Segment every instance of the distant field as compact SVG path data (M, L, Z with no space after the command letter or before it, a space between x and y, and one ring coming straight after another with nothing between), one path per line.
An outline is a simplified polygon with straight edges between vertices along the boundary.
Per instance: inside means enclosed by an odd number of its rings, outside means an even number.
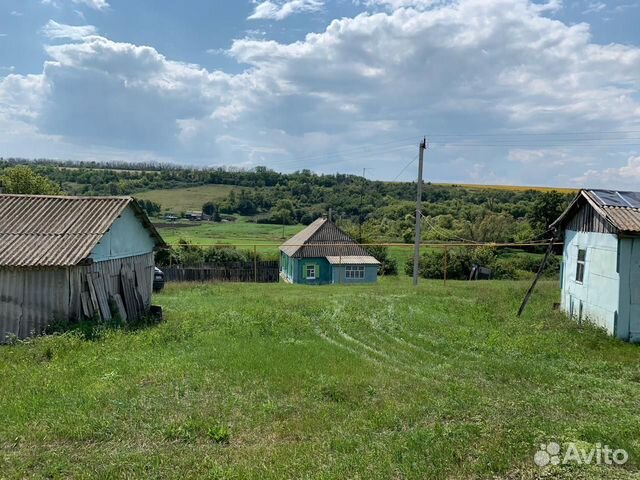
M522 191L528 191L530 190L543 192L556 191L565 194L577 193L577 189L558 187L523 186L497 185L467 184L453 184L441 183L434 185L443 186L452 186L470 189L515 191L515 192Z
M245 217L239 217L236 222L223 223L205 222L182 222L170 227L165 222L159 231L167 243L176 244L181 238L197 244L245 244L249 245L272 244L280 244L305 227L303 225L285 226L283 235L283 229L281 225L258 224L251 222ZM275 254L278 250L277 246L259 248L259 252L267 254ZM246 245L245 249L252 249Z
M514 315L529 282L422 282L416 290L407 279L384 279L376 285L310 287L280 284L170 284L153 302L163 307L165 323L133 331L97 330L92 341L68 334L0 348L0 478L183 478L277 479L284 478L431 479L638 478L640 447L638 440L640 384L640 347L609 339L602 332L570 320L551 307L560 298L557 282L542 282L523 318ZM574 464L541 469L532 462L537 449L551 441L576 443L587 452L598 444L628 451L630 461L623 467Z
M136 193L134 197L146 200L150 200L160 204L163 210L178 213L188 211L200 211L203 204L208 201L217 202L227 197L232 190L239 190L239 187L227 185L205 185L192 187L171 189L158 190Z

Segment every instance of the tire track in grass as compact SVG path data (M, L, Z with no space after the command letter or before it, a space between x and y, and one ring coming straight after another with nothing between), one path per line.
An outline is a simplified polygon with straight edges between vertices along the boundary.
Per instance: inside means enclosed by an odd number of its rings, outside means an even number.
M329 336L320 330L318 328L315 332L321 339L334 346L349 352L358 358L369 362L380 368L389 370L399 374L411 377L427 383L430 380L423 376L410 371L408 371L382 361L362 351L340 342Z
M375 364L376 366L416 378L426 382L430 380L414 371L405 364L394 359L384 352L378 350L355 339L344 332L339 324L338 318L344 311L344 303L334 301L335 308L327 318L323 315L319 320L321 321L326 318L337 334L342 338L348 342L358 345L359 348L355 348L330 336L330 334L322 329L319 322L315 322L314 329L316 334L329 343L350 352L360 358Z

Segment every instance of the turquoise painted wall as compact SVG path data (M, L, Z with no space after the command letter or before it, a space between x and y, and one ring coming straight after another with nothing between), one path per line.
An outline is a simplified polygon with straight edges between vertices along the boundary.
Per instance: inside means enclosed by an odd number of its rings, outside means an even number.
M137 217L131 207L127 207L120 216L113 224L111 228L94 248L90 254L90 258L97 262L106 260L122 258L150 253L154 250L155 244L154 240Z
M365 265L365 274L364 279L358 279L346 278L346 265L333 265L333 283L349 284L360 283L374 283L377 281L378 271L378 265Z
M375 283L377 280L378 267L374 265L365 265L365 279L347 279L345 275L345 266L333 266L324 258L291 258L282 252L280 252L280 273L290 282L295 283L312 285L338 283L344 284L363 283ZM306 278L306 265L316 265L316 280L310 280Z
M640 239L636 238L621 238L619 242L620 260L619 259L620 281L620 302L618 319L619 331L617 337L627 339L634 343L640 343Z
M620 338L628 338L628 329L619 318L621 276L618 272L618 236L611 234L607 234L587 232L578 232L567 230L565 234L565 243L563 256L561 308L567 313L577 319L582 311L582 319L591 321L604 328L611 335L615 335ZM584 278L583 284L576 281L578 249L586 249L586 256Z
M295 269L294 280L297 283L312 285L325 284L331 283L332 279L332 271L331 266L325 258L301 258L299 259L294 259L296 267ZM306 278L306 265L316 265L316 280L310 280Z

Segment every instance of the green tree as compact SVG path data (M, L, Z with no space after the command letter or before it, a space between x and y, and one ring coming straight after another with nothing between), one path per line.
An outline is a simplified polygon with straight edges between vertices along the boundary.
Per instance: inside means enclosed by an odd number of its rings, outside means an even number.
M18 166L5 169L0 176L0 186L4 193L13 194L46 195L59 195L62 193L60 189L56 184L44 177L34 173L30 167L26 166Z
M562 214L568 204L566 196L556 191L546 192L536 198L532 204L530 216L530 222L534 228L541 233L547 231L550 224L558 218Z
M202 213L206 215L213 216L217 210L217 209L214 203L210 201L207 202L202 205Z

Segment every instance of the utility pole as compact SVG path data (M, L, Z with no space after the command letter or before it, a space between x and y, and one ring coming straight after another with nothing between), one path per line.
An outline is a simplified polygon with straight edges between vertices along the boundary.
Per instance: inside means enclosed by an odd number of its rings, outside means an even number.
M413 272L413 285L417 286L418 282L419 272L420 246L421 238L421 200L422 194L423 172L424 151L426 150L426 138L423 139L419 146L419 163L418 170L417 193L415 227L414 265Z
M363 168L363 176L362 174L363 182L361 192L359 214L359 243L362 243L362 229L363 217L362 213L364 198L364 193L366 181L366 173L367 167Z

